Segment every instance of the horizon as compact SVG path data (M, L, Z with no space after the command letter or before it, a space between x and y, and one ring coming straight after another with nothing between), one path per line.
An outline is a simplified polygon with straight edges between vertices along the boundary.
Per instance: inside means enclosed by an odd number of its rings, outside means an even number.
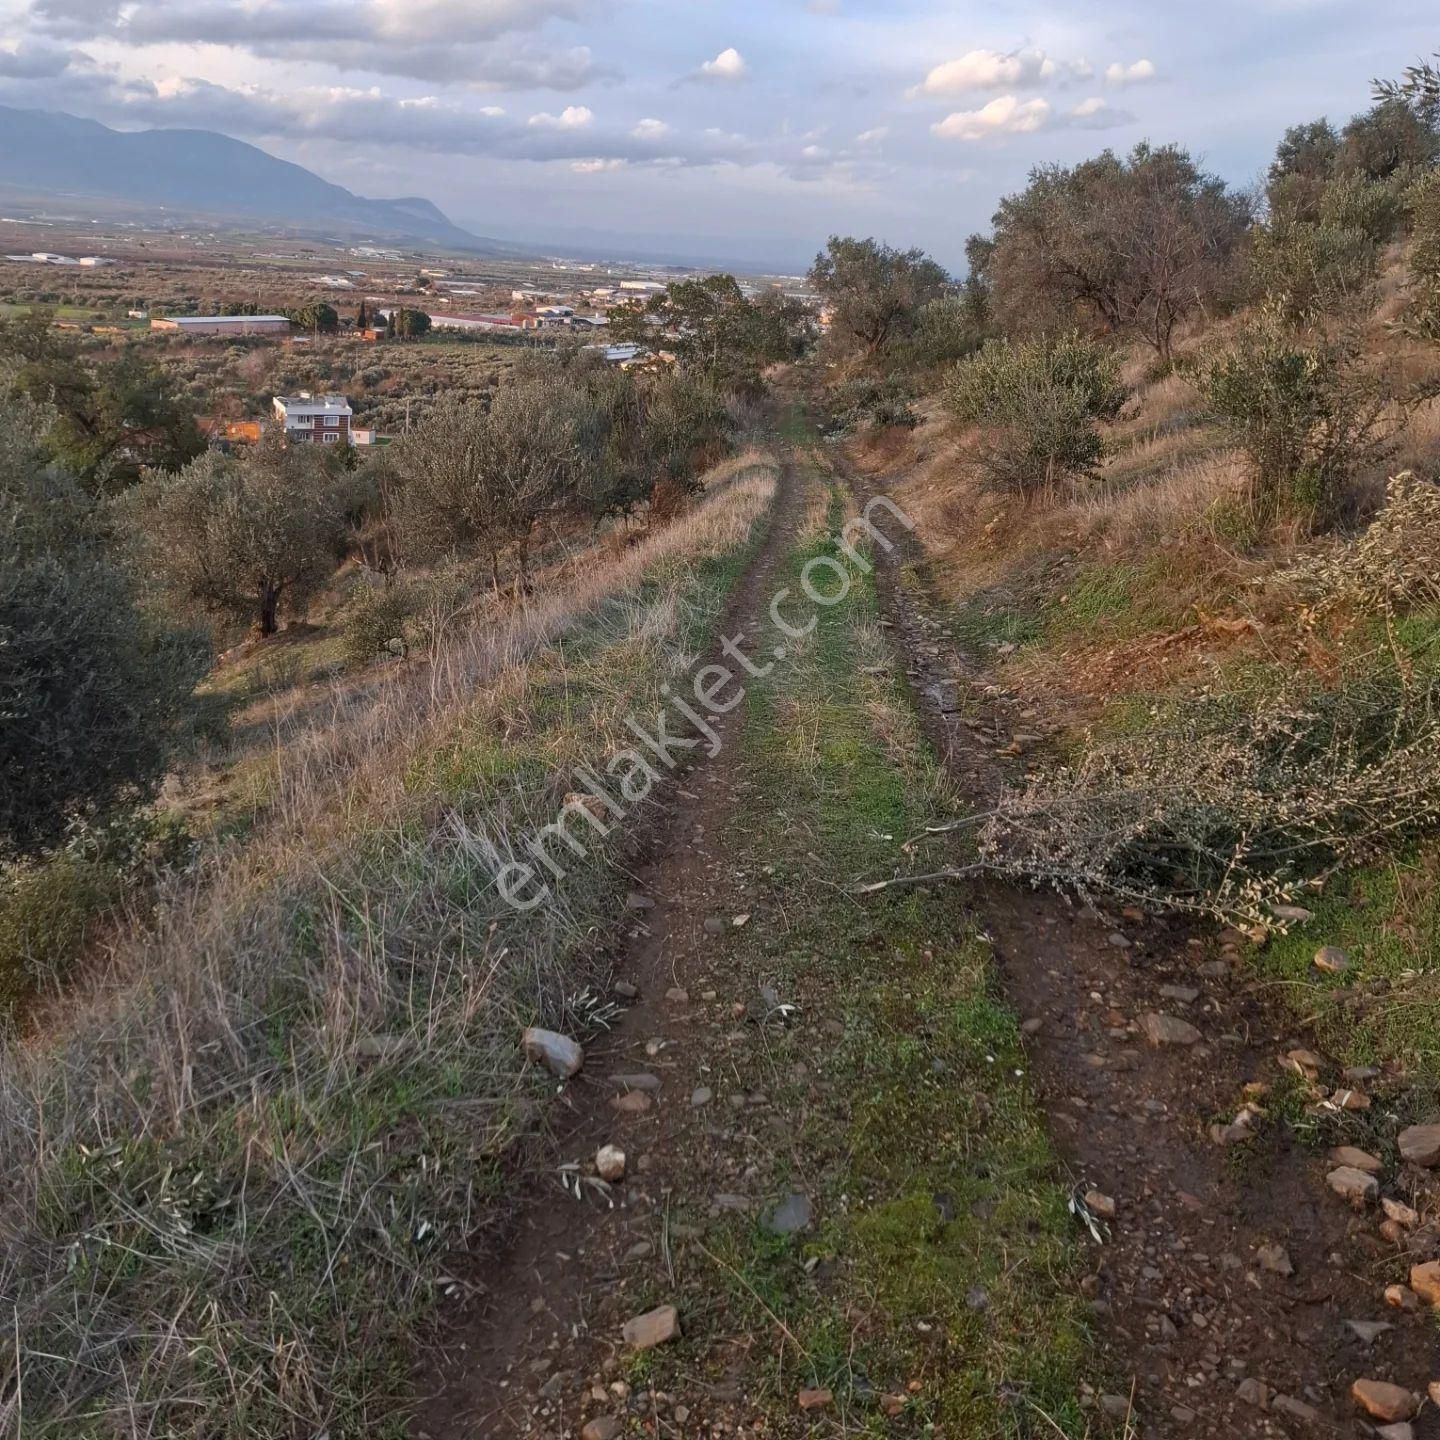
M568 248L570 235L614 251L701 253L790 271L805 266L830 233L872 234L900 247L922 246L955 273L963 270L963 243L1038 163L1074 163L1103 149L1178 142L1233 185L1247 185L1262 171L1287 125L1324 114L1340 123L1368 105L1372 78L1395 73L1435 46L1432 15L1412 0L1387 0L1359 15L1338 0L1227 1L1200 14L1155 14L1132 0L1111 0L1098 12L1060 4L1015 4L998 14L933 1L798 0L776 7L672 14L655 0L423 0L331 0L318 6L278 0L251 7L149 0L0 0L0 104L62 111L116 127L218 130L366 196L424 195L464 229L512 243Z

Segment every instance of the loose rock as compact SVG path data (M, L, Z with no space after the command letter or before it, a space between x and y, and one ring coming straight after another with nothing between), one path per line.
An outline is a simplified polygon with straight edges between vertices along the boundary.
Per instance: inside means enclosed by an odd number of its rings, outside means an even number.
M539 1027L530 1027L523 1032L522 1043L525 1055L531 1062L544 1064L557 1077L567 1079L579 1072L583 1064L584 1055L582 1047L573 1039Z
M646 1350L677 1338L681 1333L678 1312L674 1305L665 1305L625 1322L622 1331L623 1340L635 1349Z
M1386 1422L1406 1421L1414 1415L1418 1407L1417 1398L1408 1390L1392 1383L1371 1379L1356 1379L1351 1388L1351 1394L1356 1403L1373 1418Z
M1177 1017L1153 1012L1143 1016L1140 1022L1141 1029L1149 1042L1156 1047L1171 1045L1191 1046L1201 1041L1201 1033L1192 1025Z
M691 1101L692 1107L699 1108L709 1104L713 1098L713 1091L708 1087L698 1087L692 1092Z
M1284 1247L1278 1244L1267 1244L1259 1247L1257 1251L1257 1259L1262 1269L1286 1277L1293 1275L1294 1269L1290 1256Z
M1360 1340L1365 1345L1370 1345L1383 1334L1395 1328L1390 1322L1354 1320L1345 1321L1346 1328Z
M1330 1159L1337 1166L1359 1170L1372 1175L1379 1175L1385 1167L1380 1159L1356 1147L1350 1146L1339 1146L1330 1151Z
M765 1228L775 1235L789 1235L801 1232L810 1226L813 1212L810 1200L803 1193L791 1192L775 1206L763 1222Z
M1440 1122L1408 1127L1398 1136L1398 1144L1401 1155L1406 1161L1428 1168L1440 1166Z
M1358 1169L1346 1166L1339 1166L1327 1175L1327 1183L1332 1190L1350 1203L1355 1209L1361 1209L1375 1201L1379 1193L1379 1184L1374 1176Z
M1240 1383L1236 1391L1236 1397L1243 1403L1263 1409L1268 1407L1271 1391L1264 1383L1254 1378L1247 1378Z
M1095 1189L1086 1192L1084 1199L1086 1206L1095 1215L1106 1220L1115 1218L1117 1208L1115 1199Z
M615 1440L623 1431L623 1422L612 1416L599 1416L587 1422L581 1430L581 1440Z
M1433 1261L1413 1266L1410 1272L1410 1287L1422 1301L1433 1306L1440 1306L1440 1261Z
M1324 946L1315 953L1313 961L1315 968L1326 974L1341 974L1349 969L1351 963L1347 954L1343 949L1333 946Z
M828 1388L812 1388L799 1391L798 1399L799 1406L804 1412L828 1407L833 1403L833 1394Z
M622 1149L614 1145L605 1145L598 1150L595 1159L596 1170L602 1179L612 1183L617 1182L623 1178L626 1170L626 1155Z

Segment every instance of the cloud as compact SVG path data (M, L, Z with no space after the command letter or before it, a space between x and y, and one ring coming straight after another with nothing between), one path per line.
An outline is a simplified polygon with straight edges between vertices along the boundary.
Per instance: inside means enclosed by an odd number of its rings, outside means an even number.
M1131 112L1112 106L1100 97L1091 97L1082 101L1069 111L1065 121L1074 129L1107 129L1135 122L1135 117Z
M1149 59L1140 59L1127 66L1118 62L1110 64L1105 72L1106 83L1114 86L1124 86L1151 82L1157 79L1157 69Z
M77 57L70 51L25 39L0 45L0 77L8 79L32 80L53 78L63 74Z
M991 101L979 110L955 112L931 126L932 133L941 138L976 141L998 136L1032 133L1046 127L1053 113L1050 103L1040 97L1022 101L1012 94Z
M592 158L574 161L571 165L571 170L578 174L591 174L611 172L625 168L629 162L617 156L608 158Z
M582 129L591 126L594 120L594 113L586 106L569 106L558 115L542 112L532 115L527 122L530 127L566 130Z
M550 23L578 19L585 0L351 0L263 0L241 5L229 0L132 0L32 0L29 17L41 31L70 39L105 39L131 48L173 43L220 45L266 59L318 61L338 69L465 85L475 89L574 89L598 79L614 78L619 72L596 64L588 47L555 45L530 37Z
M727 82L735 82L745 79L748 73L748 67L740 52L732 46L718 53L714 59L704 62L697 73L703 78Z
M1004 53L987 49L978 49L932 68L922 83L908 92L911 98L924 95L941 96L1044 84L1059 74L1059 66L1041 51L1029 50Z
M663 138L671 132L668 124L662 120L655 118L644 118L639 121L630 132L633 138L644 140L655 140Z
M860 146L865 147L877 146L885 141L888 137L890 132L887 126L879 126L857 134L855 138L855 143Z

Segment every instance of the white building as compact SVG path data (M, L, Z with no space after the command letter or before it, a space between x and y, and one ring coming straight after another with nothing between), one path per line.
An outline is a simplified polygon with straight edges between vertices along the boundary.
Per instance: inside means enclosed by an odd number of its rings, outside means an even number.
M347 399L341 395L317 396L303 391L292 397L275 396L273 400L274 417L283 425L286 439L288 443L350 444L353 410Z

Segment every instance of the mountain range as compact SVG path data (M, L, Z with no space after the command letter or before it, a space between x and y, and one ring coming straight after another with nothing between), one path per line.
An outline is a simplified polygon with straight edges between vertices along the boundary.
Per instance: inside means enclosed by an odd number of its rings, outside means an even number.
M422 198L373 199L360 196L302 167L220 133L193 129L114 130L97 122L63 113L0 106L0 190L32 201L45 196L78 204L102 202L109 207L162 208L178 217L251 222L298 231L317 231L357 238L415 241L478 254L516 254L516 248L477 236L454 224L436 205Z

